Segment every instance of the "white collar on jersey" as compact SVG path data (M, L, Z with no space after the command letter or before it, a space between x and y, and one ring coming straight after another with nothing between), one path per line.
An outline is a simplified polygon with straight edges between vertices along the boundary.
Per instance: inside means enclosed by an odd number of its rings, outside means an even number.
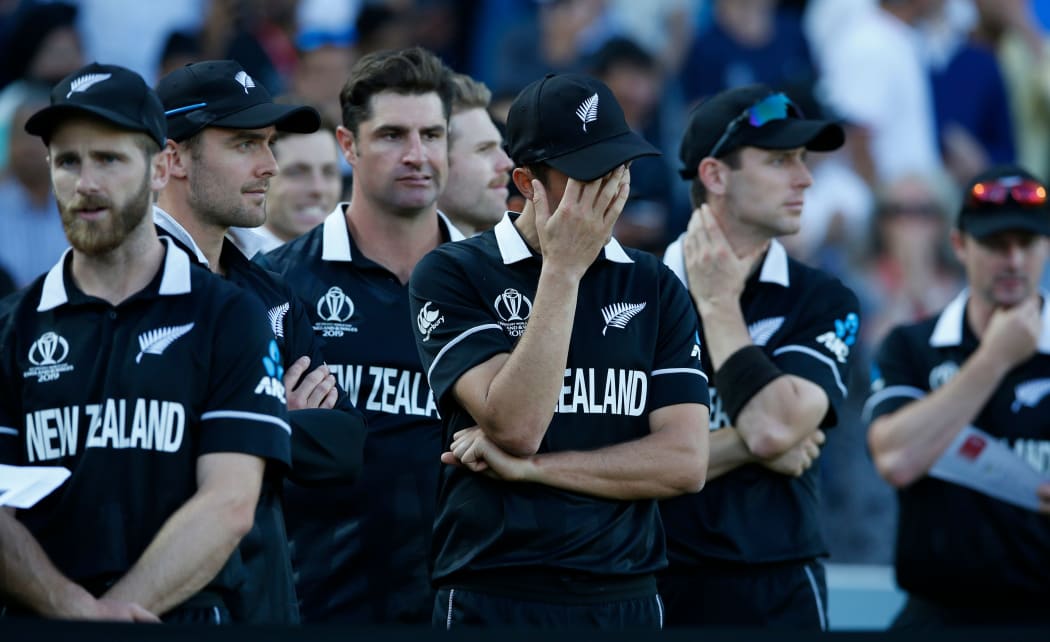
M342 202L325 218L323 225L323 239L322 260L348 262L352 261L349 230L347 226L345 210L350 203ZM459 241L465 238L462 232L451 223L444 213L437 211L440 224L444 226L450 241Z
M497 242L504 264L511 264L531 257L532 253L515 226L508 210L494 229ZM623 248L615 238L610 238L609 242L604 247L603 257L611 262L628 264L635 262L626 253Z
M154 223L168 234L193 251L198 262L210 268L209 262L193 238L177 220L164 210L154 204L153 215ZM238 227L232 227L227 230L226 237L249 261L256 253L266 250L267 239L253 229Z
M190 268L190 257L168 238L162 238L167 246L162 278L158 291L159 295L176 295L189 293L191 289ZM49 310L69 302L64 280L64 264L72 248L66 250L59 262L51 268L44 280L40 302L37 307L38 313Z
M969 296L969 289L965 288L942 310L929 340L930 347L948 347L961 345L965 318L966 306ZM1038 351L1043 354L1050 354L1050 293L1042 290L1043 306L1041 313L1042 327L1037 346Z
M784 247L776 239L772 239L764 260L759 277L760 282L773 283L786 287L790 287L788 255ZM684 284L688 284L685 264L684 249L684 232L680 237L670 244L664 254L664 262L679 278Z

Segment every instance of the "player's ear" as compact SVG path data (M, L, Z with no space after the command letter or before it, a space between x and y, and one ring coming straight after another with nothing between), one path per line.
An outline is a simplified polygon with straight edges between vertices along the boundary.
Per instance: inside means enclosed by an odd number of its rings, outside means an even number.
M164 151L169 156L170 176L177 178L186 178L188 175L189 156L190 151L182 144L178 143L172 139L168 139Z
M512 179L515 185L518 190L527 201L533 199L533 191L531 182L535 177L529 169L522 167L516 167L512 173Z
M150 171L151 191L157 192L163 189L167 184L171 175L172 159L170 149L167 145L158 152L152 155L150 159Z
M358 156L358 151L355 145L355 134L345 126L340 125L336 129L336 137L339 148L344 158L349 164L353 165L357 162Z

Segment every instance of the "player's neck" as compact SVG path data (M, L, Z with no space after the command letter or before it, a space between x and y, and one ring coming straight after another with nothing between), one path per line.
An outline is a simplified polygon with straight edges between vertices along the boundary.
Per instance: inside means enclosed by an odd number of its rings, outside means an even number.
M220 260L224 237L228 228L205 223L189 207L185 200L174 197L165 189L158 200L158 206L176 220L190 236L208 262L209 269L213 272L221 274L222 270Z
M761 265L765 258L766 253L772 239L762 232L737 223L731 219L726 223L727 218L719 218L720 225L732 250L737 257L747 256L762 250L751 267L749 274L754 273Z
M74 250L72 266L73 278L77 285L85 294L102 299L116 306L129 297L145 288L155 276L160 268L165 256L165 248L159 240L152 222L152 217L147 215L118 248L101 255L93 256Z
M438 246L442 240L436 208L432 206L416 216L404 216L381 211L364 203L364 199L352 199L345 213L348 229L356 245L365 256L393 272L403 285L407 283L412 270L423 256Z

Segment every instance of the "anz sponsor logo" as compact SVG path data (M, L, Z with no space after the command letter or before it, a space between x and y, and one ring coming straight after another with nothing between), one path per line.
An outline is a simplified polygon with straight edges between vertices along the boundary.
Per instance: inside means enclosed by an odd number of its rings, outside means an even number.
M855 343L859 326L859 316L854 313L850 313L842 320L835 320L835 329L817 337L816 341L828 349L840 364L844 364L849 356L851 346Z
M531 314L532 304L531 300L513 288L509 288L496 298L493 304L496 312L500 318L500 324L510 337L519 337L524 333L528 319Z
M702 359L701 343L698 331L694 335L694 344L691 351L690 358L695 358L699 363Z
M432 302L428 301L422 308L417 316L417 326L423 341L429 341L432 333L445 320L438 309L431 309Z
M316 307L316 311L320 321L314 324L314 331L321 333L323 337L342 337L348 332L352 333L358 331L357 327L347 322L354 316L355 308L353 301L337 286L331 286L324 295L319 298Z
M49 331L40 336L30 347L27 360L34 365L22 374L26 379L35 377L39 383L57 380L63 372L73 371L74 366L64 363L70 352L68 341L56 333Z
M418 416L438 418L436 403L427 381L422 372L377 366L350 365L329 364L329 368L339 384L347 393L354 406L369 412L380 412L388 414ZM363 390L367 396L362 405L361 400Z
M269 345L268 354L261 359L266 373L260 380L255 389L255 394L263 394L271 396L279 400L282 404L286 404L285 389L283 381L284 371L278 346L275 340L271 339Z
M29 463L54 460L78 454L80 428L85 425L87 431L84 443L84 448L133 449L172 453L181 449L185 434L186 413L184 407L178 402L139 398L135 399L107 399L101 404L78 405L36 410L25 415L26 451Z
M555 411L559 413L575 413L638 416L642 415L647 405L648 380L647 373L635 370L615 369L576 368L565 370L563 383Z

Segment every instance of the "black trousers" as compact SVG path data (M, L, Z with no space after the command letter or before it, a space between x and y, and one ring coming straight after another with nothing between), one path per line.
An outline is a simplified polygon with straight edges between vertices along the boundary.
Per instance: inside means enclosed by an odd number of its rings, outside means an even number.
M571 604L527 600L453 588L443 588L437 592L432 620L433 628L450 630L469 627L479 628L484 627L510 628L624 630L639 629L660 630L663 625L663 605L659 595L601 603Z
M663 572L658 577L659 589L667 608L666 627L766 627L802 630L827 630L827 590L824 567L817 559L797 562L753 565L719 565L715 567L678 568Z

